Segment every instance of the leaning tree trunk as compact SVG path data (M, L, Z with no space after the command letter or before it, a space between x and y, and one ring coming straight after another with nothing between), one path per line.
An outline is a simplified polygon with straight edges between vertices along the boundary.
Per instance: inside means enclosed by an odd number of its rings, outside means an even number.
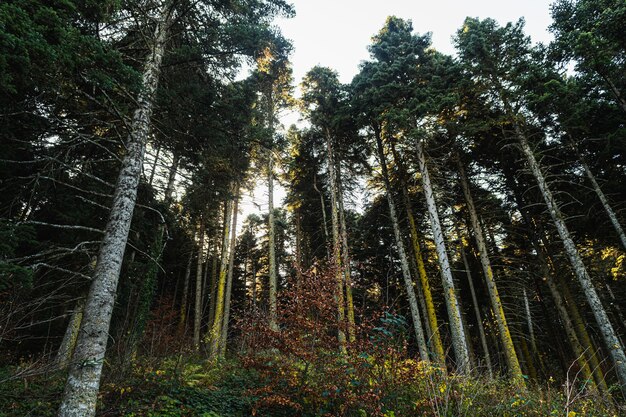
M531 172L536 180L565 249L575 274L582 288L593 313L607 348L612 358L615 371L618 377L622 393L626 397L626 355L598 295L580 255L565 223L563 216L539 166L525 136L516 123L514 126L516 135Z
M608 200L596 180L595 177L585 162L581 160L581 163L587 176L589 179L595 192L602 204L602 205L610 219L613 226L617 233L621 243L624 249L626 249L626 235L618 219L616 214L613 210L608 201Z
M229 257L227 278L225 295L223 319L219 352L220 357L224 357L228 338L228 333L230 314L230 305L232 289L233 272L236 242L236 235L239 195L240 191L238 186L234 197L231 232L231 239L229 253Z
M221 332L224 309L224 297L226 286L227 268L229 261L229 256L228 252L232 209L232 199L229 198L226 204L225 211L224 229L221 253L221 259L219 275L215 296L214 306L214 315L209 334L209 352L211 358L216 358L219 353L219 346L221 339Z
M423 189L426 201L433 234L436 246L441 273L448 315L454 353L456 358L458 371L463 374L469 373L469 353L462 324L461 314L455 289L444 238L440 223L435 200L426 162L424 151L424 142L418 139L417 146L418 162L423 184Z
M336 287L335 296L337 304L338 340L341 349L345 351L346 337L343 329L345 322L344 284L344 278L341 251L341 247L339 227L338 202L337 177L332 140L328 131L326 133L327 161L329 176L331 196L331 208L332 230L333 243L332 248L332 260L331 262L334 266L335 271Z
M401 185L402 194L406 210L414 256L421 286L423 303L425 308L423 309L427 317L426 323L428 324L427 328L430 328L431 336L429 340L431 346L435 361L441 365L445 364L445 354L441 339L437 317L430 286L424 262L416 224L410 200L406 183L406 171L402 160L396 151L395 147L392 142L391 147L395 162L399 169L399 174Z
M201 216L198 227L199 227L198 234L199 236L196 274L195 297L194 312L193 344L196 351L200 350L200 332L202 316L202 307L203 273L202 275L203 267L204 237L205 233L204 226L204 221Z
M408 260L401 235L399 223L396 211L396 206L393 197L391 184L389 178L388 170L381 137L379 129L375 129L375 134L377 145L379 161L381 166L382 175L387 195L387 199L396 243L400 259L403 278L408 298L414 329L421 358L426 363L430 362L428 349L422 327L420 313L412 279L410 273Z
M485 279L491 303L492 310L495 317L504 351L511 378L518 384L523 384L523 376L513 343L493 273L485 242L482 228L480 224L476 210L470 190L469 182L463 165L457 153L456 158L460 181L469 214L474 236L477 246L479 252L479 256Z
M72 359L63 397L59 410L59 417L79 417L94 416L109 331L111 317L125 248L132 219L143 162L146 142L149 134L151 118L160 72L160 67L164 52L171 19L170 2L164 2L155 30L154 41L144 69L142 81L143 87L137 98L138 107L134 114L126 147L127 153L124 157L114 193L112 206L86 302L81 327Z

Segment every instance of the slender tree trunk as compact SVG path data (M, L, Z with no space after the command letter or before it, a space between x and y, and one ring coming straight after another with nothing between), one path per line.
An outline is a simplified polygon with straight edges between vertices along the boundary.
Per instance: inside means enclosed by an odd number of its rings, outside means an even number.
M59 411L59 417L89 417L95 415L96 404L115 296L124 253L136 200L138 184L140 179L145 151L145 146L149 133L154 100L171 17L170 2L164 2L156 27L151 51L144 68L142 83L143 87L137 99L138 107L134 114L130 132L126 145L127 152L124 158L114 193L112 206L86 302L81 327L72 359L63 397Z
M269 318L270 328L275 331L278 331L277 312L277 287L278 283L277 278L276 255L275 248L275 236L276 234L275 227L273 193L273 159L272 150L268 149L268 208L269 212L268 216L269 258Z
M152 186L155 174L157 167L161 149L160 143L157 147L156 153L151 172L149 179L149 185Z
M412 244L418 275L420 279L422 297L424 301L424 310L427 317L428 328L430 329L431 335L429 340L432 350L435 362L441 364L445 364L445 354L442 343L436 313L429 282L424 262L416 224L410 200L406 183L406 171L402 160L396 151L395 146L393 142L391 147L395 162L399 169L399 174L404 202L406 209Z
M598 295L580 255L566 225L561 212L555 200L536 159L521 129L515 124L515 132L520 144L521 149L528 163L529 168L537 181L538 185L563 244L576 276L583 290L613 361L615 371L618 377L622 393L626 396L626 356L619 340Z
M470 190L469 182L463 165L457 153L456 158L460 181L468 210L475 240L479 251L479 256L490 298L492 310L494 314L498 328L500 337L511 378L519 384L523 384L523 378L521 370L502 305L488 254L483 232L476 210Z
M378 156L381 167L382 175L386 191L390 214L396 243L401 264L402 274L409 303L417 343L421 358L426 363L430 362L428 349L422 327L421 319L412 279L410 273L408 260L405 249L396 212L396 206L393 198L392 189L389 177L388 170L381 137L380 130L375 127L374 131L377 144Z
M328 131L326 131L327 161L331 195L331 208L332 230L333 243L332 248L332 263L335 269L336 286L336 293L338 329L338 339L341 349L345 351L346 337L343 329L345 322L344 278L344 276L341 253L341 247L339 227L337 177L332 140Z
M181 298L179 330L182 332L186 325L187 316L188 308L188 302L189 284L191 273L191 269L193 257L193 250L190 250L189 256L187 264L184 278L182 298ZM192 240L196 237L194 236Z
M338 195L337 195L340 226L340 232L342 247L342 254L343 268L345 280L346 302L346 312L348 323L348 333L349 341L352 342L356 341L355 326L354 304L352 290L352 285L349 248L344 206L342 177L341 174L340 164L337 160L337 185Z
M194 328L193 339L194 347L197 352L200 348L200 336L202 313L202 303L203 275L204 241L205 230L204 229L204 220L201 216L199 223L199 228L198 233L199 237L198 248L196 275L195 297L194 312Z
M217 235L215 240L214 251L214 255L212 263L210 282L210 297L211 297L209 305L209 317L208 321L209 327L209 333L210 331L210 327L214 321L215 316L216 298L217 287L219 279L218 262L220 258L220 237L223 242L223 236L225 232L225 224L228 214L226 213L227 205L225 202L224 213L224 227L222 227L222 231L221 235Z
M295 260L294 262L296 271L297 283L298 287L301 283L302 279L302 236L301 221L300 206L294 211L295 223L295 235L296 239L295 246ZM248 247L248 257L250 250Z
M316 175L314 175L313 187L320 197L320 201L323 219L323 228L325 239L328 248L329 237L329 234L327 226L327 219L325 203L323 194L319 188L318 188L316 179ZM330 252L328 252L328 256L330 257Z
M618 219L616 214L611 207L605 195L596 180L593 174L586 163L581 159L580 161L583 167L586 174L590 181L595 192L602 204L602 205L610 219L613 226L617 233L621 243L624 249L626 249L626 235Z
M478 327L481 344L485 356L485 360L490 380L494 377L492 363L483 323L477 298L472 276L464 246L463 239L457 229L457 234L459 234L460 240L460 252L467 278L472 299L474 312Z
M238 211L239 196L240 194L239 186L237 184L233 205L232 223L231 230L231 238L229 254L228 268L224 306L224 315L221 333L221 343L219 349L220 353L220 357L225 357L228 334L230 314L230 305L232 289L233 272L236 243L237 234L236 234Z
M216 292L215 303L215 310L213 322L210 329L209 338L210 347L209 348L210 357L214 359L219 355L219 347L221 339L221 333L224 310L224 297L226 289L227 268L229 263L229 254L228 252L230 236L230 227L232 211L233 201L229 196L226 206L225 226L224 230L221 253L221 259L219 275Z
M56 363L59 369L65 369L69 363L73 352L75 348L78 335L83 316L83 312L85 304L85 298L81 297L77 301L74 309L71 315L70 320L57 354Z
M463 374L469 373L469 354L465 339L465 334L461 320L461 315L455 289L444 238L440 223L435 200L426 162L424 151L424 144L422 140L417 140L417 146L418 162L423 184L423 189L427 204L431 226L436 246L441 273L448 315L453 347L457 363L457 371Z
M173 159L172 164L169 169L168 182L164 192L164 201L170 201L172 200L175 184L176 176L180 159L179 155L177 153L173 153Z

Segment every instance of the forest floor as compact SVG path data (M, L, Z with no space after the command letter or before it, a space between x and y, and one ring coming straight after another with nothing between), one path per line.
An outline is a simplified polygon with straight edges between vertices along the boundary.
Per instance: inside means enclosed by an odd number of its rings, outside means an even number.
M101 387L97 416L200 416L204 417L283 416L380 416L389 417L412 416L501 416L505 417L530 416L591 416L616 417L626 415L626 411L608 396L582 390L580 383L561 385L549 381L543 385L529 385L526 390L513 386L504 380L492 380L478 377L466 378L444 375L411 360L403 360L396 363L371 363L372 374L363 379L364 375L355 372L348 379L325 373L317 373L310 367L300 368L300 372L288 372L284 364L290 361L275 356L263 355L264 366L259 366L260 361L247 358L229 359L216 364L194 358L172 357L157 360L138 360L126 367L108 366ZM55 416L63 389L65 373L57 371L21 378L8 378L16 373L17 367L0 368L0 417ZM305 382L302 371L308 375Z

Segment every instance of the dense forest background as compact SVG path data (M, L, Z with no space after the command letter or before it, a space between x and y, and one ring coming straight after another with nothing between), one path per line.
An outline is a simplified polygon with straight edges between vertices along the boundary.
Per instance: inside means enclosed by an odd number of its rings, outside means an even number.
M468 17L454 38L456 55L440 54L405 18L390 16L369 42L370 55L350 84L342 84L333 68L313 67L302 80L293 80L289 58L293 47L272 22L297 12L284 0L8 0L0 5L0 416L246 416L465 416L616 416L626 414L626 232L626 4L621 0L558 0L551 6L553 43L533 44L524 32L524 19L502 25L494 20ZM253 189L258 210L242 219L241 195ZM299 126L282 126L281 115L296 108L304 122ZM284 201L275 201L275 187L286 190Z

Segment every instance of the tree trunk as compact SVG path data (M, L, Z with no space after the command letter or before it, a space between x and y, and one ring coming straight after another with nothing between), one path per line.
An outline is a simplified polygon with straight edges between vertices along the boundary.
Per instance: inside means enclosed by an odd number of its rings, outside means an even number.
M314 175L313 187L320 197L320 201L322 214L323 224L323 228L327 249L328 257L330 257L330 253L328 250L329 234L327 226L327 218L324 198L323 194L317 185L316 179L316 175Z
M188 309L188 302L189 284L191 273L191 268L193 256L193 250L190 250L189 256L184 277L183 290L181 301L180 319L179 326L179 331L182 333L185 328L186 324L187 315ZM196 237L194 236L192 240Z
M216 358L219 353L219 346L221 339L221 333L224 308L224 298L226 287L227 268L229 261L229 256L228 252L230 236L232 207L233 200L229 197L225 210L225 224L221 252L221 259L219 275L215 296L215 311L209 334L209 352L212 359Z
M492 310L494 314L498 328L500 337L511 378L518 384L523 384L523 378L521 370L502 305L500 297L494 277L485 242L483 233L470 190L469 182L463 165L457 153L456 158L460 181L469 214L475 240L478 248L480 260L490 298Z
M126 145L127 152L123 161L114 193L112 206L87 299L75 351L73 355L62 401L59 410L59 417L87 417L95 415L96 404L115 296L124 253L136 200L138 184L140 179L145 151L145 145L149 134L152 111L160 73L160 66L164 53L171 17L170 2L164 2L156 27L151 51L145 64L142 81L143 87L137 98L138 106L134 114L130 132Z
M175 185L176 175L178 170L178 166L180 161L180 158L178 154L174 153L173 158L172 164L169 169L168 182L164 192L164 201L171 201L172 199Z
M493 379L493 370L492 363L483 323L477 298L471 272L464 247L463 239L457 229L460 240L460 252L467 278L472 299L474 312L478 327L481 344L485 357L485 361L490 379Z
M393 198L390 180L380 132L376 127L374 131L377 144L378 154L383 179L387 195L387 199L396 243L401 264L402 274L409 303L416 338L421 358L426 363L430 362L428 349L423 332L420 314L412 280L409 269L409 265L404 245L396 212L396 206Z
M429 282L424 262L416 224L410 200L406 183L406 172L403 162L397 153L393 142L391 147L395 162L399 169L399 174L404 202L406 209L410 232L412 246L418 274L420 280L422 297L424 301L425 311L427 318L428 327L431 333L429 341L433 352L435 362L442 365L445 365L445 354L442 343L436 313Z
M337 174L336 178L337 182L337 197L340 226L340 232L342 248L342 253L343 269L345 281L346 303L346 312L348 324L348 333L349 341L352 342L356 341L355 327L354 304L352 290L350 260L348 238L345 216L341 170L339 161L337 161Z
M268 149L268 208L269 212L268 217L269 272L269 318L270 328L275 331L278 331L277 314L277 272L275 246L275 224L274 213L273 190L273 159L272 150Z
M238 185L234 198L231 231L232 229L229 255L228 268L224 306L224 314L221 333L221 343L219 349L220 353L220 357L224 357L228 338L228 333L230 314L230 305L232 289L233 271L236 243L236 234L238 210L239 197L240 191Z
M333 237L332 254L332 258L331 262L335 269L336 287L335 297L337 304L338 338L341 350L345 350L346 338L343 328L345 323L344 279L344 275L342 262L339 226L337 177L332 140L328 131L326 131L327 161L328 164L331 199L332 239Z
M155 174L157 167L161 149L160 143L157 147L156 153L151 172L149 179L149 185L152 186Z
M57 354L56 363L59 369L65 369L68 365L75 347L79 331L83 316L83 312L85 304L85 298L81 297L77 301L74 309L71 315L70 320Z
M613 226L617 233L621 243L624 249L626 249L626 235L615 213L611 207L605 195L596 180L593 174L586 163L581 159L581 163L584 169L586 174L590 181L594 190L602 204L602 205L610 219Z
M196 351L200 350L200 333L202 314L202 303L203 275L204 241L205 230L204 229L204 220L201 216L199 223L199 228L198 233L199 237L196 274L195 298L194 311L194 324L193 343Z
M576 276L582 288L593 313L607 348L612 358L615 371L618 377L622 393L626 397L626 356L623 349L593 284L580 255L565 223L561 212L530 147L520 128L515 124L515 132L520 144L521 149L536 180L557 230Z
M461 320L461 315L455 289L444 238L440 223L435 200L426 162L424 151L424 144L422 140L417 140L417 146L418 162L423 184L423 189L427 204L431 226L436 246L441 273L448 315L453 347L457 363L457 369L459 373L464 374L469 373L469 354L465 339L465 334Z

